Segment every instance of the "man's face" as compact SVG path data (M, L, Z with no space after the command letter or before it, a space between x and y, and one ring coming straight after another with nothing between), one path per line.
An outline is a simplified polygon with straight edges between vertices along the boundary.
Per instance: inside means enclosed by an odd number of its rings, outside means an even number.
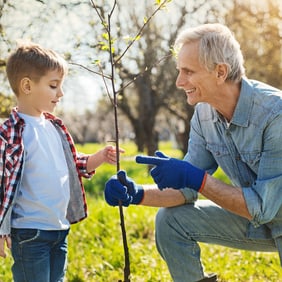
M199 62L199 54L198 50L199 46L198 42L194 42L185 44L180 50L178 54L177 63L177 68L179 72L176 82L177 87L184 90L187 96L187 103L191 105L195 105L199 102L203 102L212 103L213 96L212 94L215 89L216 85L216 74L214 71L210 72L203 66Z

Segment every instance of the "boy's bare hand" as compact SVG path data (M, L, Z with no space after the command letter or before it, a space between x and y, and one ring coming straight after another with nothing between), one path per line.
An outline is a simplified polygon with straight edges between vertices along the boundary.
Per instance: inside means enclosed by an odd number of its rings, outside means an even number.
M0 238L0 256L4 258L6 257L5 248L5 241L7 246L10 250L11 246L12 242L11 243L11 239L10 237L6 237L4 238Z
M106 162L110 164L116 164L117 162L117 152L116 147L109 145L103 149L104 162ZM119 153L124 153L125 151L124 149L120 148L119 149Z

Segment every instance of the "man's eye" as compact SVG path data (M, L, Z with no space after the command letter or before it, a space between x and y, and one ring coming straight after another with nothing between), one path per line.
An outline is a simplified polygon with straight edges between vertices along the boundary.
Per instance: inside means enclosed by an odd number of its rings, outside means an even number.
M50 86L52 89L56 89L58 87L54 85L50 85Z
M193 72L190 70L186 70L185 74L186 72L186 76L187 74L188 76L192 75Z

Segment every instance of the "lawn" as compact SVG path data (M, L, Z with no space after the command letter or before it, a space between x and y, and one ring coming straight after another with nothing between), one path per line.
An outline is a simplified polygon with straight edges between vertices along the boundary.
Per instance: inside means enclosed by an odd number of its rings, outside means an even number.
M89 215L86 220L72 226L69 238L69 261L67 273L67 282L116 282L123 279L124 258L118 208L108 206L103 199L102 192L105 182L115 171L115 167L104 165L97 169L97 173L91 181L86 180L85 185L87 193ZM157 252L154 240L154 221L157 208L131 206L127 208L123 208L125 219L130 257L131 282L167 282L172 281L168 272L166 265ZM282 281L282 271L279 264L278 253L266 253L241 251L218 246L202 244L202 259L208 272L218 272L220 281L241 282L275 282ZM125 144L126 153L121 157L121 168L126 169L130 175L140 183L152 182L144 166L134 164L133 156L137 153L134 145ZM10 270L12 260L10 254L0 265L0 282L6 282L12 281ZM161 144L160 149L170 156L181 157L180 151L171 148L170 144ZM99 149L101 145L85 144L87 145L77 147L82 151L90 153ZM228 181L222 173L218 170L217 177Z

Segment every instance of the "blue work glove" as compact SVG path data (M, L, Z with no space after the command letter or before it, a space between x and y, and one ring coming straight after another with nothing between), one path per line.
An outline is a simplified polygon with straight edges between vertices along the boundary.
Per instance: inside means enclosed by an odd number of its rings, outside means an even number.
M136 163L152 165L156 166L152 168L150 173L158 187L161 190L169 187L177 189L188 187L197 191L200 192L204 185L207 173L203 170L199 169L192 165L188 162L169 157L165 155L162 152L158 151L155 153L156 157L144 156L136 156Z
M105 187L104 193L105 199L108 204L112 206L119 206L119 200L121 201L123 206L129 206L130 204L134 204L138 205L142 201L144 194L144 190L141 185L137 185L132 179L127 176L125 171L118 171L117 175L113 176L106 182Z

